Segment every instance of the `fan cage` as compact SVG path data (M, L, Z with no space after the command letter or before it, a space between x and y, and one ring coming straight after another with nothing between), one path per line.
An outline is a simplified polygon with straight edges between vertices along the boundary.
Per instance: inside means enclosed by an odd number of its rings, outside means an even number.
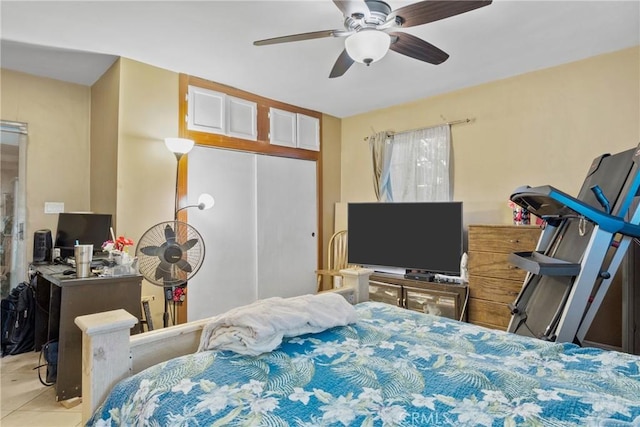
M193 226L181 221L166 221L157 224L148 229L140 239L136 249L136 255L138 259L138 266L140 274L148 281L154 285L166 287L173 287L182 285L195 275L200 268L204 259L205 249L204 241L201 235ZM144 254L140 249L153 246L164 247L167 243L166 230L168 226L175 234L175 242L180 245L185 245L190 239L195 239L196 243L191 248L183 250L182 257L191 267L191 272L182 271L175 262L171 264L163 263L169 268L162 268L160 257Z

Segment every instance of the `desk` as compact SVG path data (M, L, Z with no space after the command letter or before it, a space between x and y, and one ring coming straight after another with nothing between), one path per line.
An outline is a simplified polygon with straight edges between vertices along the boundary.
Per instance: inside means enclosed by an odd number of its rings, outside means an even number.
M36 266L37 281L36 290L36 299L40 311L36 318L36 326L35 349L39 350L46 341L57 339L59 344L56 389L56 397L59 401L81 396L82 350L82 335L80 329L74 324L74 319L78 316L116 309L124 309L141 319L141 275L110 277L101 277L95 276L79 279L74 275L62 275L69 266L57 265ZM139 323L131 329L131 333L139 333ZM48 306L48 313L44 311Z

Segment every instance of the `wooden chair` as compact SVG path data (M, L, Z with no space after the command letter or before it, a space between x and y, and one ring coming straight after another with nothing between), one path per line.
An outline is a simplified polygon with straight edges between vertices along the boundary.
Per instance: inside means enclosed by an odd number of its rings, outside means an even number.
M328 242L327 267L326 269L321 269L316 271L317 277L317 284L318 292L322 290L322 285L323 277L328 276L331 278L331 289L340 287L342 278L340 270L348 267L347 260L347 230L342 230L333 234Z

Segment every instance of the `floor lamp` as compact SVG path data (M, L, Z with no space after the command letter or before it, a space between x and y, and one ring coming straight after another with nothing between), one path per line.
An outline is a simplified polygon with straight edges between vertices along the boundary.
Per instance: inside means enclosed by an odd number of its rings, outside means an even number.
M204 210L212 208L214 204L214 199L211 195L204 193L199 196L197 204L191 204L183 207L179 207L178 181L179 175L179 162L184 155L190 152L194 145L194 141L189 139L181 138L165 138L165 145L175 156L177 161L175 187L174 212L174 221L178 221L178 213L186 208L196 207L200 210ZM167 294L163 297L165 302L164 306L163 323L164 327L169 326L169 299ZM171 294L173 297L173 287L171 290Z
M179 175L179 164L182 157L189 152L190 152L194 145L194 141L189 139L172 137L170 138L165 138L165 144L168 150L172 152L175 156L177 161L176 170L174 205L174 221L177 221L178 217L179 207L178 181ZM164 300L163 327L169 327L169 296L166 288L165 291ZM169 289L173 297L173 287Z

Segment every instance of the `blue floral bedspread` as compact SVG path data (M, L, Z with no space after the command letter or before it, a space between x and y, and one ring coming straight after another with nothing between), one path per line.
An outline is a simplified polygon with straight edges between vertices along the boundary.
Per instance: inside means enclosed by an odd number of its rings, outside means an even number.
M286 339L278 350L253 358L229 352L203 352L180 357L150 368L119 383L87 424L94 426L424 426L430 425L481 426L547 425L552 426L640 426L640 357L567 344L556 344L491 330L444 318L414 312L375 302L367 302L356 305L359 319L356 324L319 333Z

